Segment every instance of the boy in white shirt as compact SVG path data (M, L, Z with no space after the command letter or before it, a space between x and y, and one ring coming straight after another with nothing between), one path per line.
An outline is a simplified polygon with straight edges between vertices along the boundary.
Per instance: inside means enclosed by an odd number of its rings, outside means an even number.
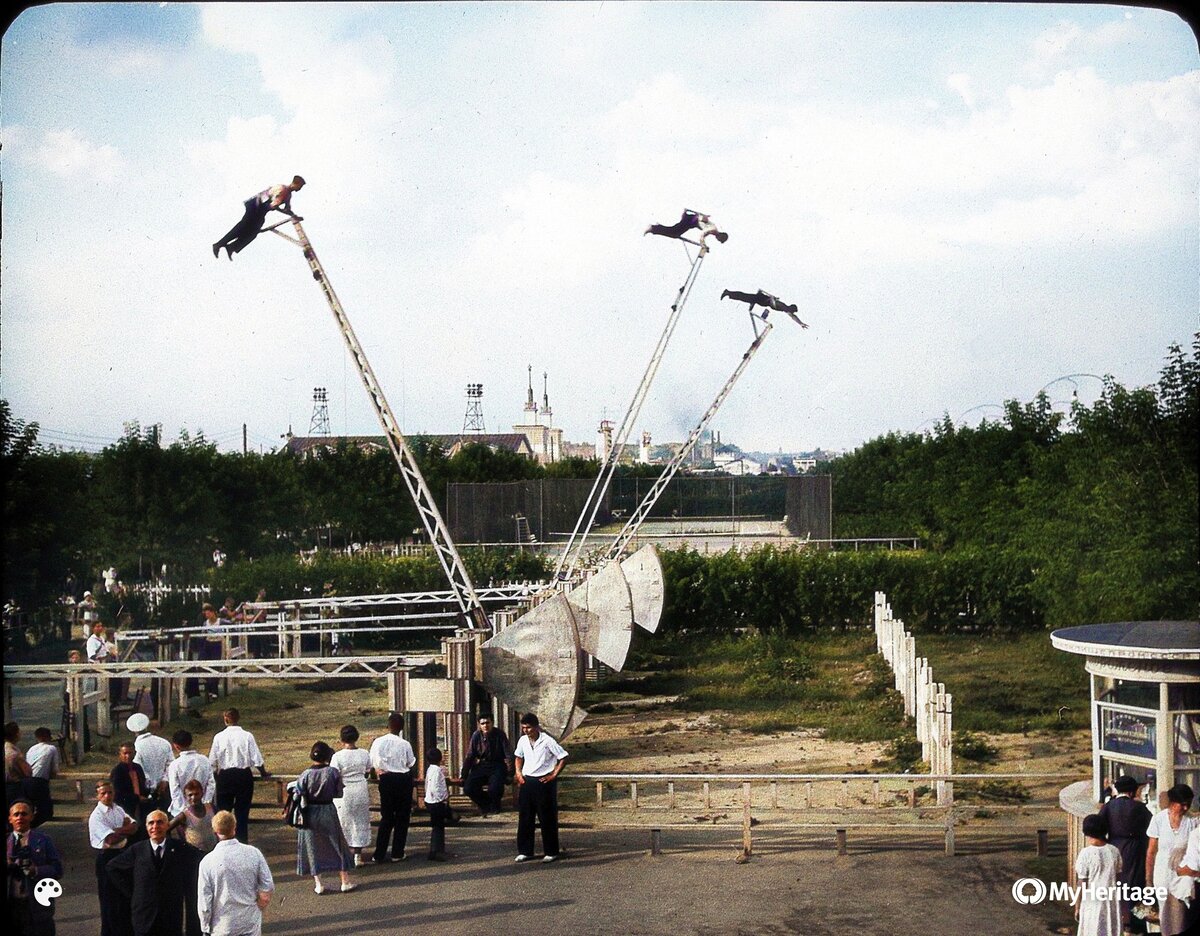
M430 815L431 833L429 860L441 861L446 859L445 848L445 828L448 823L452 823L447 778L441 765L443 758L442 752L435 747L426 754L428 765L425 777L424 792L424 801Z

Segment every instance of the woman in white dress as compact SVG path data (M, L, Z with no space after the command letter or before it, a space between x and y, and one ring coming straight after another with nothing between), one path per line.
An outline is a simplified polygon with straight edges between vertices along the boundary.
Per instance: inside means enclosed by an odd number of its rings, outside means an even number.
M1146 886L1170 889L1178 867L1183 861L1190 832L1197 826L1196 818L1187 815L1194 797L1192 789L1185 784L1177 784L1167 791L1168 806L1154 815L1147 830L1148 838ZM1187 931L1196 920L1186 903L1169 893L1159 901L1159 920L1162 936L1176 936Z
M345 725L340 732L342 748L333 755L331 765L340 771L343 782L343 795L334 801L347 843L353 852L355 866L363 866L362 850L370 844L370 799L367 775L370 768L370 753L355 746L360 734L354 725Z
M1089 815L1083 819L1082 830L1088 844L1079 853L1074 868L1079 884L1087 888L1089 896L1080 896L1075 907L1078 923L1077 936L1121 936L1121 906L1113 891L1117 887L1122 866L1122 857L1117 847L1107 842L1107 823L1101 815ZM1110 894L1105 898L1097 898L1097 892Z

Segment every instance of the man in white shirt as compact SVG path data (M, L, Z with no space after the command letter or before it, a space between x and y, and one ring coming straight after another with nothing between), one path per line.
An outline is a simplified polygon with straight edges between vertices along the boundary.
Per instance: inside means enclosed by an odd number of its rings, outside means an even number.
M88 662L95 663L107 663L109 655L109 645L106 639L106 629L103 623L98 620L93 623L91 636L89 636L86 645L86 657Z
M200 861L198 879L198 913L202 932L211 936L260 936L262 929L262 912L269 904L274 888L273 879L264 856L257 848L235 840L237 820L229 811L222 811L213 816L213 827L219 840L213 850Z
M412 769L417 762L411 746L401 735L404 722L402 714L394 713L388 719L388 733L375 739L370 748L371 765L378 777L380 800L380 818L373 860L377 864L404 860L413 802L413 784ZM391 858L387 855L391 839Z
M197 780L204 788L202 803L212 803L215 796L215 785L212 768L208 759L192 748L193 739L191 733L184 729L180 729L173 734L172 745L177 757L169 765L166 772L171 805L170 812L173 816L179 815L187 806L184 788L191 779Z
M128 916L128 904L112 884L107 873L108 862L115 857L137 829L137 825L114 800L114 792L112 784L106 780L96 784L97 804L88 820L89 839L92 848L96 850L96 860L95 865L101 921L101 936L111 936L124 931L124 922Z
M34 733L36 741L26 752L25 759L31 770L31 774L27 781L30 797L36 810L32 824L34 828L53 817L53 802L50 791L49 781L58 775L60 764L60 753L58 747L52 743L52 734L47 727L39 727Z
M223 714L225 727L214 736L208 758L216 777L216 795L215 804L218 810L232 811L236 818L238 839L244 843L248 842L248 820L253 794L254 783L252 769L257 769L262 777L269 776L253 734L239 726L240 714L237 708L229 708Z
M154 804L152 808L166 809L168 802L169 792L166 787L166 772L169 765L175 759L171 743L164 738L155 735L151 729L158 726L143 713L139 712L130 716L126 724L127 728L136 735L134 743L135 753L134 762L142 767L146 779L147 789Z
M515 777L519 787L518 802L519 810L517 844L518 848L517 862L527 861L533 855L535 820L541 827L545 862L552 862L558 859L560 852L558 830L557 777L568 754L555 740L540 730L538 718L534 713L524 713L520 724L522 735L514 751Z

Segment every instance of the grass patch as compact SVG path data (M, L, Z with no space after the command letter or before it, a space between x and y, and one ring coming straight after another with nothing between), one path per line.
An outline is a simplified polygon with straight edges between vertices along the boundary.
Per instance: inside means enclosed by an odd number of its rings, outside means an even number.
M1071 731L1090 726L1087 678L1081 658L1052 648L1048 632L997 635L967 634L920 634L917 639L917 652L930 661L936 679L954 696L954 727L965 731L1026 732L1037 730Z
M653 653L634 653L625 672L588 687L584 701L603 705L626 694L682 696L679 706L687 710L721 712L723 726L760 734L807 728L821 728L831 740L875 741L892 739L905 729L899 697L891 688L891 675L884 660L874 653L873 637L861 633L827 633L796 638L778 634L753 633L720 637L662 636L654 642Z

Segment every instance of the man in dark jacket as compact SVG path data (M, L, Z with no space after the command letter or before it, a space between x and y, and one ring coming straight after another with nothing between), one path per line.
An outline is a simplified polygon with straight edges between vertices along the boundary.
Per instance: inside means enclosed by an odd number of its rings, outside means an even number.
M52 840L42 831L31 828L35 809L27 799L19 798L11 803L8 814L11 830L7 836L6 856L7 862L5 916L8 926L7 932L19 936L55 936L54 907L52 900L48 900L45 907L35 897L35 890L44 879L61 880L63 872L62 862Z
M505 733L492 725L491 716L484 714L478 720L477 729L471 736L462 770L464 781L464 792L479 808L483 816L500 812L506 779L513 771L513 748Z
M177 839L167 837L168 815L156 809L147 816L146 826L149 837L127 848L108 863L107 870L113 886L130 900L134 936L185 936L200 936L200 926L196 903L198 867L202 856L198 849Z

